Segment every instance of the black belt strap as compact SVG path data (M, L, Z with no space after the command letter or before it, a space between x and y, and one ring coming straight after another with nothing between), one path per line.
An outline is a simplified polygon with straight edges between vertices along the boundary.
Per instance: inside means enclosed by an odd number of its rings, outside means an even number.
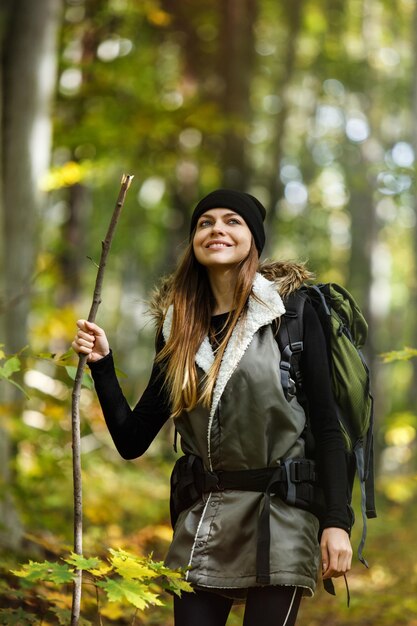
M275 482L286 482L286 472L285 467L280 466L275 468L265 468L250 470L233 470L210 472L202 471L202 492L219 491L230 489L246 491L263 492L266 490L273 476L275 476Z
M272 491L281 495L278 491L282 491L283 484L282 481L282 469L286 469L284 465L284 468L278 467L273 474L267 487L264 492L263 506L258 520L257 541L256 568L257 572L256 579L258 583L266 585L270 584L270 513L271 497Z
M305 459L287 459L281 466L250 470L222 471L212 472L204 471L201 464L200 471L196 471L194 475L196 490L202 492L213 492L229 489L258 492L263 493L263 503L258 521L257 536L256 571L256 580L259 584L270 585L270 512L272 495L277 495L291 506L302 506L302 502L306 503L303 508L307 508L312 499L313 490L311 485L316 481L315 462Z

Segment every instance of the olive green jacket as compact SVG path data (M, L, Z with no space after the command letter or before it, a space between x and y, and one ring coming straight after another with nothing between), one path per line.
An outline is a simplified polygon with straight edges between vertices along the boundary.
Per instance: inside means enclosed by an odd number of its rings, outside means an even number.
M302 266L267 265L263 272L270 280L257 273L253 288L254 297L250 297L246 318L237 325L226 348L216 384L210 409L199 406L189 412L185 411L175 420L183 451L200 456L207 470L237 470L273 467L287 458L304 456L304 442L301 436L305 425L305 414L295 399L287 402L282 389L279 366L280 356L271 323L286 312L278 288L282 294L298 287L307 276ZM264 497L262 493L229 490L205 494L190 508L181 513L175 526L173 539L166 560L169 567L188 567L187 578L194 586L227 590L242 590L256 585L256 562L257 524ZM311 513L287 505L277 496L272 496L270 523L271 540L270 561L271 584L304 586L306 594L314 594L319 562L318 521ZM201 375L207 372L215 358L207 336L196 354L197 369ZM173 314L171 306L166 313L163 328L165 341L169 337Z

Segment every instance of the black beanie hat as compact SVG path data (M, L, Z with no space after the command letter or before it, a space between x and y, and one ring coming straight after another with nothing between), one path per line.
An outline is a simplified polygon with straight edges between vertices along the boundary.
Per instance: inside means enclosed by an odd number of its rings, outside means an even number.
M245 221L253 236L258 253L260 255L265 244L265 234L263 222L265 218L266 211L263 205L253 196L247 193L228 189L219 189L209 193L206 197L202 198L195 208L191 218L190 229L190 238L195 228L198 220L200 216L210 209L219 208L227 208L231 209L242 217Z

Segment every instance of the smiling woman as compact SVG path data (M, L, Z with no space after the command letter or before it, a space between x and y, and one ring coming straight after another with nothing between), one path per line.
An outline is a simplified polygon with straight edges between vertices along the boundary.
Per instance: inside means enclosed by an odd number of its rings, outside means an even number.
M295 396L284 393L279 367L280 355L276 333L285 310L285 300L311 276L303 265L290 263L260 264L259 260L265 241L264 225L265 209L251 194L222 188L209 194L196 205L190 221L190 241L175 272L165 281L155 295L152 306L157 324L155 360L149 384L133 411L126 402L116 377L112 356L104 330L81 319L73 348L87 355L107 425L120 454L127 459L143 455L167 419L174 418L184 454L175 464L171 481L171 511L174 535L166 560L168 567L187 567L186 577L196 591L174 599L175 626L224 626L234 600L245 601L244 626L293 626L302 596L314 594L321 550L323 579L341 575L350 569L352 553L348 534L351 522L346 500L347 480L343 441L332 396L325 338L313 307L306 302L302 321L304 342L300 363L310 425L315 441L314 459L309 457L306 437L307 415ZM314 513L299 504L302 491L310 493L318 464L326 502L326 512L321 520L322 534L318 541L319 522Z

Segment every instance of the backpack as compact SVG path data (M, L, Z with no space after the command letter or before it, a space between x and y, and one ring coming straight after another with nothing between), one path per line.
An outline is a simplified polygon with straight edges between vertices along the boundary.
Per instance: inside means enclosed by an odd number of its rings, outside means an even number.
M280 370L283 389L288 399L295 394L302 405L306 403L302 387L302 376L299 366L300 359L303 348L303 317L304 305L306 300L314 307L324 332L329 360L332 388L337 410L337 414L344 440L348 469L348 486L347 503L354 517L351 505L352 493L355 477L358 476L361 494L361 508L363 524L361 539L358 548L358 558L368 568L368 563L362 555L367 533L367 518L376 518L374 488L373 449L373 429L374 423L373 400L371 393L369 371L361 350L367 338L367 323L352 295L344 288L334 283L327 284L305 285L287 297L284 301L286 313L282 316L277 338L281 354ZM308 432L308 407L306 407L307 425Z

